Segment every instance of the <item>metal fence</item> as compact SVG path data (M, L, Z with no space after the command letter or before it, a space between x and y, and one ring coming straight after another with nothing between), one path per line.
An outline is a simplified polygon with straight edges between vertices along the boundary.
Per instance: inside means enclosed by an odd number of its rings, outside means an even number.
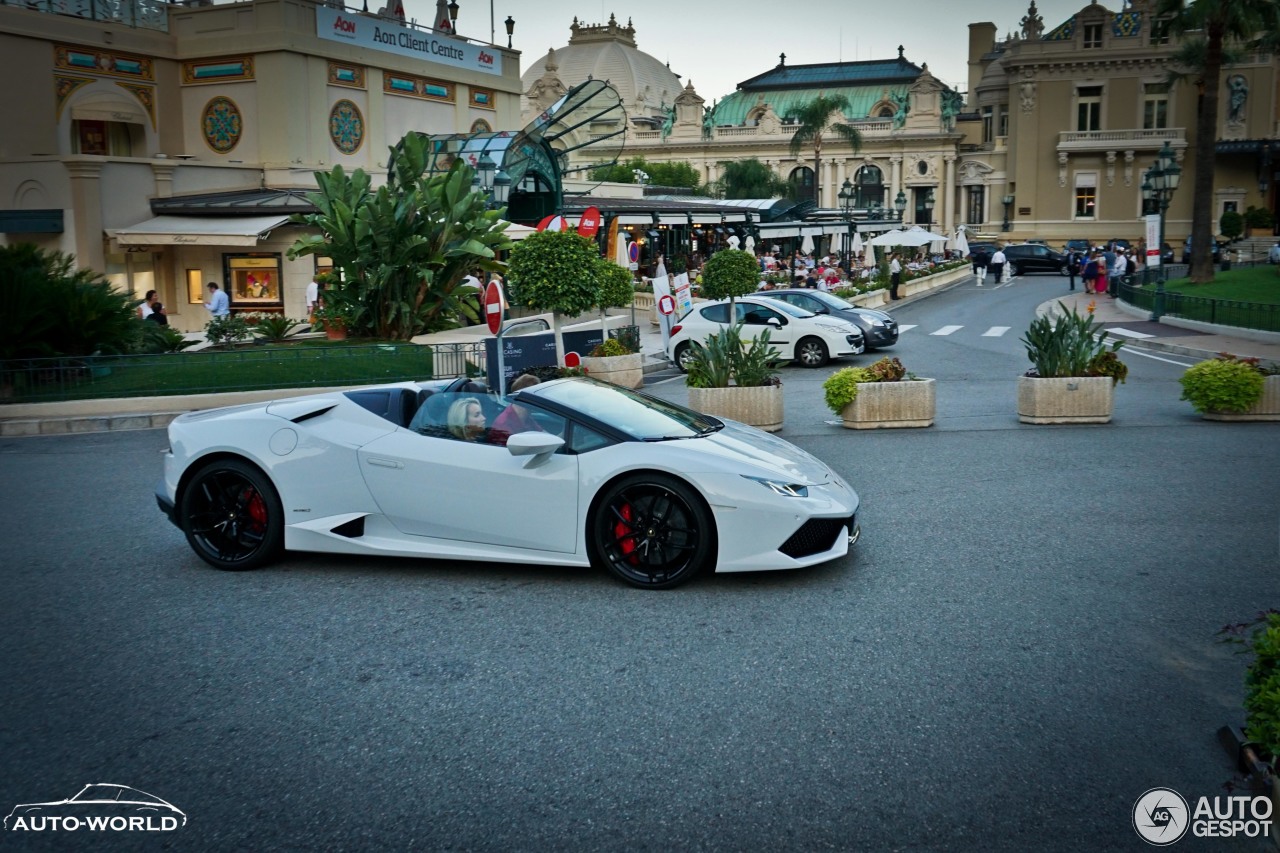
M433 345L391 344L328 346L323 344L278 346L242 345L234 349L148 355L33 358L0 362L0 403L23 403L104 398L118 398L369 384L482 374L487 367L483 342Z
M1280 332L1280 305L1203 297L1165 289L1163 293L1163 315L1213 324L1247 329ZM1119 285L1119 299L1139 309L1150 311L1154 309L1157 293L1153 288L1134 283ZM1185 277L1185 268L1179 276L1171 266L1169 278Z

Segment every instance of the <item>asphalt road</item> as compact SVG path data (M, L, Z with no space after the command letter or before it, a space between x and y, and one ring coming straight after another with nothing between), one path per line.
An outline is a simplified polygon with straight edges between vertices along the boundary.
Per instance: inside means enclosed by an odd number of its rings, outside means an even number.
M1202 423L1177 398L1177 365L1133 355L1111 426L1021 427L1014 416L1014 377L1027 366L1017 341L1034 305L1063 281L1037 275L990 294L965 286L894 310L910 329L894 351L914 373L939 378L939 423L932 429L854 433L830 424L818 385L829 370L787 369L787 437L838 468L861 493L864 536L850 558L799 573L703 577L671 593L641 593L592 572L300 555L250 575L205 569L152 500L165 438L162 431L16 439L0 443L2 614L0 641L0 807L67 798L91 781L130 785L164 798L187 813L188 825L157 837L7 833L9 849L348 850L1142 850L1130 813L1143 791L1165 785L1189 798L1217 795L1233 772L1214 732L1241 719L1243 660L1214 640L1217 629L1278 603L1280 426ZM1187 838L1175 850L1267 850L1259 841ZM675 381L653 389L675 400L685 392Z

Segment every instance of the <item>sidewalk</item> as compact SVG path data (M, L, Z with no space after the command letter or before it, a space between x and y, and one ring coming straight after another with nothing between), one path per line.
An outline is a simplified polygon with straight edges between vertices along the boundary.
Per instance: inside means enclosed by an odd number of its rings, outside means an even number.
M161 428L184 412L312 394L341 389L307 388L198 395L70 401L55 403L21 404L0 407L0 437L10 437ZM1166 317L1161 323L1151 322L1148 313L1122 304L1112 298L1076 290L1047 301L1037 307L1037 316L1060 311L1059 303L1083 313L1092 302L1095 316L1107 331L1128 341L1127 348L1172 353L1205 360L1223 352L1280 363L1280 333L1229 330L1232 334L1220 333L1225 329ZM660 328L651 323L648 309L635 312L646 374L668 369ZM414 343L474 343L489 335L484 325L416 337ZM610 325L632 322L629 308L610 313ZM904 305L954 285L949 283L929 291L908 296ZM598 323L598 319L577 322L568 328Z

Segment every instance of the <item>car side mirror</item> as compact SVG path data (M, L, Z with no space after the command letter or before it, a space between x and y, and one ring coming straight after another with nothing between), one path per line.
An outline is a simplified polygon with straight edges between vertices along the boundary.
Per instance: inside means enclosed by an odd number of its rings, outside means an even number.
M776 317L771 317L766 320L766 325L780 329L786 322L784 319Z
M511 455L516 457L525 456L531 457L524 467L533 468L545 463L549 457L565 445L564 439L549 433L538 431L529 431L509 435L506 446Z

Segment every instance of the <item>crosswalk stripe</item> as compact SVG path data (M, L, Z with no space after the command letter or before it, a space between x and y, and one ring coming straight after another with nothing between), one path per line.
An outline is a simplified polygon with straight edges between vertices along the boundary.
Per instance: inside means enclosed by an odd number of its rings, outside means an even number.
M905 332L918 327L914 324L904 324L899 326L899 332Z
M1124 328L1122 327L1110 327L1107 331L1116 334L1137 339L1143 339L1155 337L1156 336Z
M982 334L982 336L991 337L998 337L1003 335L1009 331L1010 327L1004 326L997 326L992 327Z
M929 334L936 336L942 336L949 335L963 328L963 326L957 325L947 325Z

